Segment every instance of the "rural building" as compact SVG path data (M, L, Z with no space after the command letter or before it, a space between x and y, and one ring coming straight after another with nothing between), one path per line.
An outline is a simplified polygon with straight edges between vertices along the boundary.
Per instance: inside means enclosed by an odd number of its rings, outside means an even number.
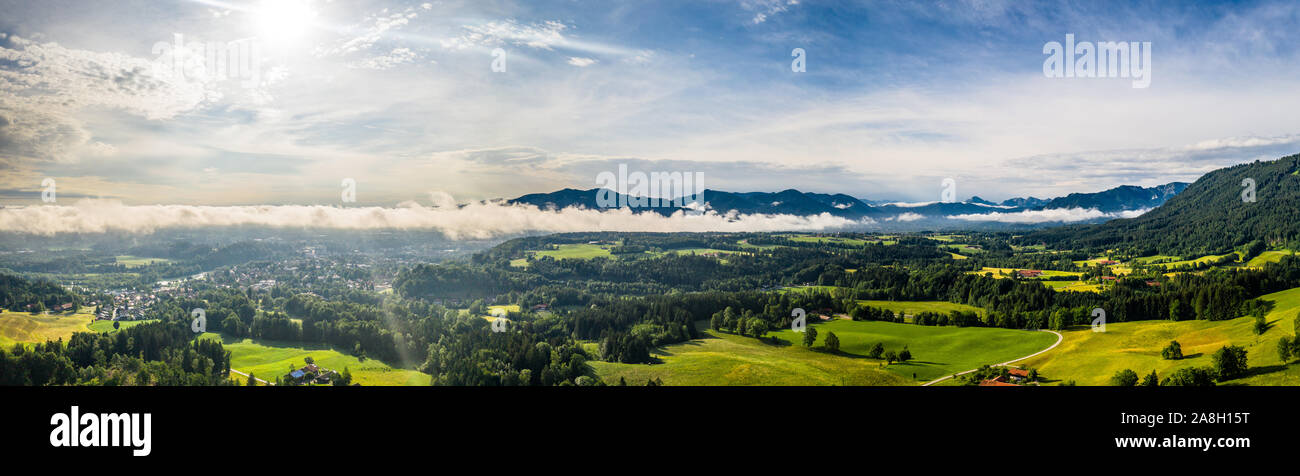
M1008 382L1006 377L998 377L994 379L987 379L980 382L979 386L1019 386L1015 384Z

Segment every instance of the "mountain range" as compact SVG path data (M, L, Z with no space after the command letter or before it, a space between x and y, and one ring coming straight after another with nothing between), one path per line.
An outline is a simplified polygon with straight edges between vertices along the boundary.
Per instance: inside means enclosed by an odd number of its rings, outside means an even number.
M708 189L703 192L704 208L722 214L784 214L802 216L827 214L895 230L959 227L965 228L1022 227L1050 224L1099 222L1118 217L1133 215L1158 207L1190 185L1184 182L1173 182L1153 187L1123 186L1095 193L1076 193L1052 199L1014 198L996 204L976 196L960 202L901 203L860 199L843 193L835 194L813 193L790 189L777 192L732 192ZM528 194L506 201L511 204L528 204L544 209L561 209L573 207L591 209L601 208L597 201L598 188L583 190L567 188L556 192ZM668 215L683 209L676 206L643 208L648 212ZM629 203L630 196L608 192L621 204ZM1053 209L1066 213L1052 213Z

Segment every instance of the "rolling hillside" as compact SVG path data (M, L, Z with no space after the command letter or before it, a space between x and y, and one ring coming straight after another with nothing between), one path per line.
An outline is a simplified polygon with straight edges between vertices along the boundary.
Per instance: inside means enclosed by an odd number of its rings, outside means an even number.
M1300 155L1293 155L1272 161L1259 161L1213 171L1205 175L1161 206L1137 218L1113 220L1103 224L1066 226L1034 232L1022 238L1023 243L1045 243L1058 248L1085 249L1129 248L1144 254L1205 255L1225 253L1256 240L1261 240L1268 244L1291 244L1300 238ZM1254 202L1243 202L1243 181L1254 180L1256 194Z

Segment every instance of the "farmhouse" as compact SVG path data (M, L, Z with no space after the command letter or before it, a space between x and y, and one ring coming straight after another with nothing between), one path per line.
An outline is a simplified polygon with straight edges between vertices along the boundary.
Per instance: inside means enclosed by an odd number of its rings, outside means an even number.
M1040 270L1019 270L1018 273L1021 277L1028 278L1032 278L1041 277L1044 273Z
M293 370L285 375L284 379L295 384L307 384L312 383L324 385L330 384L339 374L335 371L327 369L323 369L312 363L301 368Z
M980 382L979 386L1018 386L1017 384L1011 383L1007 381L1007 377L1001 376L993 379L987 379Z

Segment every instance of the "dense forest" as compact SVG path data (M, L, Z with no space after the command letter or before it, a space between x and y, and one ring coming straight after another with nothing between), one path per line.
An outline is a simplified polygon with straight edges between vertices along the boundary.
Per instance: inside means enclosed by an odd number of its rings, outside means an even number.
M1113 220L1102 224L1057 227L1030 233L1018 240L1026 244L1045 243L1057 249L1087 250L1128 249L1139 255L1167 254L1200 256L1225 253L1258 240L1268 245L1295 248L1300 244L1300 154L1271 161L1258 161L1217 170L1207 174L1159 207L1137 218ZM1254 197L1242 197L1248 190L1249 181L1253 181Z
M171 385L190 385L207 386L228 385L230 354L218 341L197 339L186 324L178 322L158 322L132 327L113 334L77 333L65 344L62 340L35 344L29 348L19 344L8 350L0 349L0 385Z

